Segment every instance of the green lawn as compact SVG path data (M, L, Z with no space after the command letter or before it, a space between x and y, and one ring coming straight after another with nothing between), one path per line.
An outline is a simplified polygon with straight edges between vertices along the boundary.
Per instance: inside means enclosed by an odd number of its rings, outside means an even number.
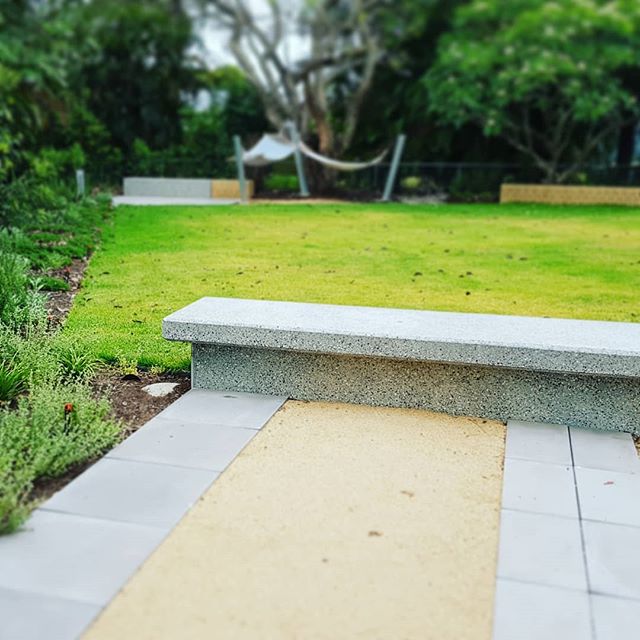
M214 207L118 207L112 226L105 230L102 246L92 259L85 284L73 307L65 331L71 337L92 345L100 357L168 368L186 368L189 356L187 346L165 342L160 335L161 318L204 295L475 312L633 321L640 321L640 209L613 207L559 207L536 205L456 205L438 206L340 205L278 205Z

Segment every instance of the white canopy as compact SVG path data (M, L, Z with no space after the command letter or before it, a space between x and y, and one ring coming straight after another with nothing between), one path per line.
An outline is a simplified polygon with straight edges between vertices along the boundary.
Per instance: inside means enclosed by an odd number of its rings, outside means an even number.
M283 136L278 134L264 134L256 145L243 153L243 161L245 165L254 166L262 166L285 159L294 153L295 149L295 145Z

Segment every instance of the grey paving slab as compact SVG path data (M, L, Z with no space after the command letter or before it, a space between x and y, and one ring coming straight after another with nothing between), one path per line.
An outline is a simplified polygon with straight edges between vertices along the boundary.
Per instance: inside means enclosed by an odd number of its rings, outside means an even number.
M636 601L605 596L591 595L591 605L596 635L596 640L637 640L640 635L640 601Z
M592 640L589 615L589 602L587 593L583 592L507 580L498 579L496 589L494 628L493 640Z
M216 478L218 473L213 471L134 461L103 458L42 505L43 509L99 518L140 524L168 529L175 525L189 508Z
M572 466L563 466L524 460L507 458L505 462L503 486L502 507L506 509L511 509L577 518L578 510L573 470Z
M578 520L555 516L503 510L501 516L500 538L498 568L498 577L571 589L586 590L587 586L581 543L580 525Z
M255 429L185 422L161 418L155 418L149 422L109 453L107 457L157 463L178 465L196 468L223 471L257 433Z
M587 565L592 592L599 594L631 598L640 600L640 528L614 524L595 522L586 520L582 522L585 541Z
M191 342L277 349L341 355L384 357L398 359L521 368L528 370L640 377L640 324L425 311L223 298L203 298L163 319L163 334L167 339Z
M561 465L572 465L572 460L567 426L560 425L537 423L509 420L506 439L505 458L516 458Z
M640 527L640 475L586 468L575 468L582 518Z
M282 405L287 399L282 396L273 396L238 392L216 391L201 389L192 389L158 415L164 419L213 425L219 425L260 429Z
M54 598L31 593L0 589L0 640L73 640L79 637L83 631L99 613L101 607L94 605L58 598Z
M607 432L574 428L570 428L570 435L571 444L575 466L608 470L624 473L640 474L640 461L632 437L629 433L624 433L612 431Z
M0 587L99 605L108 603L129 577L161 541L166 534L165 530L135 524L88 518L80 516L37 510L20 531L9 536L0 537Z

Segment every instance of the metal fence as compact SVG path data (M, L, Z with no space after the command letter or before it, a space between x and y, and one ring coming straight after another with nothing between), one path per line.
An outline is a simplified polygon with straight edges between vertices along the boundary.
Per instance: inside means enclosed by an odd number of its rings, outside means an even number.
M533 167L516 164L467 162L407 162L400 163L394 194L405 196L422 196L447 195L453 198L490 200L498 197L500 186L503 182L541 183L543 177L541 172ZM87 180L91 186L121 186L124 175L193 178L201 177L214 178L235 178L235 164L231 161L221 164L219 158L215 159L182 157L174 158L160 156L147 158L115 166L97 166L87 168ZM575 184L614 186L640 186L640 165L620 166L588 165L576 172L571 182ZM335 174L335 190L347 194L368 196L381 193L389 170L389 163L382 163L360 171ZM269 174L295 176L294 162L285 162L258 170L252 169L248 171L248 177L254 179L259 193L269 193Z

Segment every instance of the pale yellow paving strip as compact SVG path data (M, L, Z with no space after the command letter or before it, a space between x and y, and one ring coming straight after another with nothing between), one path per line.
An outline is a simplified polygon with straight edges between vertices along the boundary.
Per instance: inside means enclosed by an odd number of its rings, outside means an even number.
M87 640L324 639L377 639L490 640L497 550L505 427L499 423L412 410L374 408L341 404L288 402L231 465L109 606L86 635Z

